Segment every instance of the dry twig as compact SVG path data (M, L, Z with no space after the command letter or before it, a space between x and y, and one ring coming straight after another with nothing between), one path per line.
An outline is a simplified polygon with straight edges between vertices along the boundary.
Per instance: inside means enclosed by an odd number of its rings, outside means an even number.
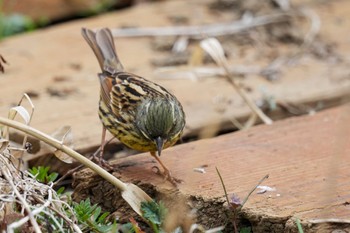
M328 223L345 224L350 224L350 219L344 219L332 218L329 218L325 219L312 219L307 221L314 224L324 223Z
M237 33L261 26L273 23L282 22L288 21L293 14L294 13L282 12L268 15L253 17L243 17L240 20L232 22L207 25L186 26L166 27L135 28L130 28L112 29L113 37L134 37L157 36L187 36L193 38L203 38L203 35L209 37L213 37L225 35L229 35Z
M3 64L8 64L4 57L0 54L0 72L4 73L5 71Z
M14 128L32 136L50 145L72 157L83 164L91 169L111 183L122 191L122 196L126 202L130 205L135 212L142 216L141 207L141 202L147 202L152 201L152 198L147 195L144 191L135 185L129 183L125 183L103 169L99 166L70 148L66 146L61 142L44 133L29 126L15 121L0 117L0 124L10 127Z
M226 81L232 85L238 93L244 100L254 113L258 115L261 120L266 124L272 124L273 122L270 118L263 113L260 108L257 107L249 97L245 91L240 86L235 78L231 75L227 61L225 57L223 47L222 49L221 45L217 39L213 38L207 38L209 39L202 40L200 44L203 49L209 54L218 65L224 68Z
M62 211L62 205L57 205L53 203L57 202L63 203L52 188L52 186L40 183L27 172L20 172L11 161L11 157L8 150L5 150L0 153L0 172L5 179L0 179L0 212L4 217L7 215L11 216L11 210L6 209L6 205L10 204L12 206L14 202L19 204L18 206L22 208L21 213L24 217L14 222L8 222L6 232L14 232L25 225L29 221L35 232L41 232L41 230L36 219L40 218L44 218L43 214L47 217L49 216L52 221L55 222L54 228L62 229L61 232L63 232L62 222L56 220L52 213L47 212L47 207L61 216L68 211ZM81 232L69 217L64 216L62 219L73 229L76 229L75 232ZM66 209L70 209L71 216L74 216L72 211L68 205Z

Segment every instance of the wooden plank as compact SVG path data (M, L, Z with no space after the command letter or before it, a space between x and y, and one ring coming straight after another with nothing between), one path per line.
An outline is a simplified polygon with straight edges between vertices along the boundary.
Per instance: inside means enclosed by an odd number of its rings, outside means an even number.
M217 167L222 175L227 191L230 195L234 193L243 199L262 177L269 173L270 177L263 184L276 189L276 191L257 194L255 191L243 209L243 215L253 226L254 232L296 232L295 218L299 218L302 222L306 232L325 232L321 229L350 229L350 224L336 225L320 223L311 225L311 221L330 218L349 221L350 211L349 199L350 169L349 157L350 149L350 106L347 105L318 113L314 115L291 118L280 121L271 126L262 125L254 127L248 130L229 134L210 139L205 139L173 147L164 151L161 159L171 170L174 176L184 181L179 187L178 191L173 190L172 186L153 173L151 168L156 164L153 158L147 154L142 154L121 159L114 162L119 169L115 174L125 180L138 183L154 196L168 196L173 192L182 194L190 200L199 213L197 217L199 222L209 227L217 226L226 222L223 193L222 187L215 169ZM79 200L88 197L113 211L117 209L111 202L113 191L105 192L105 188L113 190L111 186L97 178L86 169L81 173L76 174L74 197ZM205 166L205 174L194 172L194 168Z
M147 26L166 26L172 24L171 19L175 12L189 17L189 23L194 25L232 20L231 11L215 14L208 10L207 1L165 1L152 4L145 4L125 10L119 11L88 19L79 20L17 36L1 41L1 53L11 64L6 67L6 73L0 75L0 115L6 116L9 108L18 101L23 92L33 92L39 95L33 100L36 107L32 126L49 133L53 132L64 125L72 126L76 150L85 151L100 145L101 126L96 113L99 89L96 74L99 70L96 60L80 34L81 27L96 28L100 27ZM240 98L226 82L215 77L197 81L155 79L150 59L165 57L164 52L154 51L151 47L152 38L118 38L116 42L121 59L128 70L145 76L165 86L177 96L183 104L187 117L186 135L197 135L204 129L219 126L219 129L232 128L231 118L247 118L249 111ZM350 86L350 80L347 75L350 68L348 59L331 61L306 57L293 67L284 67L281 81L273 83L254 75L248 76L243 83L252 90L249 94L255 100L261 100L263 96L262 88L278 101L296 103L337 101L347 94ZM350 23L347 19L350 2L345 0L324 4L313 4L314 9L323 21L321 34L325 41L329 41L335 45L335 57L346 57L350 52L350 47L345 28L350 28ZM268 64L271 59L252 46L234 46L235 55L230 57L230 64L257 65ZM285 49L284 45L276 44L276 49ZM227 101L215 102L218 97ZM218 111L219 106L224 112ZM54 96L60 94L64 97ZM243 56L238 54L248 54Z
M2 4L2 12L6 15L18 14L29 18L34 21L34 23L42 24L60 21L70 18L74 18L78 15L82 15L91 14L98 9L103 10L112 7L118 8L127 6L127 5L131 4L129 0L114 2L112 1L108 4L103 6L103 9L100 9L99 2L89 2L83 1L67 2L63 0L54 0L50 1L38 0L32 0L26 3L29 4L27 5L20 2L15 2L15 3L10 0L4 0ZM27 7L29 5L32 7Z

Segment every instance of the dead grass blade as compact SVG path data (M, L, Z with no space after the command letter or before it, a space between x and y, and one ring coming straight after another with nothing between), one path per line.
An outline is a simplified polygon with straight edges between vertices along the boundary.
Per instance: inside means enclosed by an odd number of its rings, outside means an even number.
M243 17L239 20L234 22L221 23L208 25L180 26L168 27L160 27L138 28L132 28L112 29L113 37L133 37L156 36L187 36L191 38L203 38L203 35L210 37L226 35L230 35L244 31L261 26L270 24L280 22L288 21L293 14L294 13L282 12L273 14L254 17Z
M73 148L73 137L72 133L71 128L70 126L64 126L60 128L51 135L54 138L60 141L61 141L61 143L71 148ZM61 151L57 149L54 149L54 151L52 151L57 158L66 163L70 164L74 162L75 160L71 157Z
M4 153L2 152L8 147L9 141L10 140L5 139L0 137L0 153Z
M25 133L34 137L50 145L72 157L94 171L102 177L108 181L121 190L123 198L132 208L136 213L142 216L141 207L141 202L149 202L153 199L147 195L144 191L137 186L129 183L125 183L115 177L111 174L106 171L99 166L75 151L63 144L59 141L48 135L42 132L27 125L20 123L16 121L0 117L0 124L10 127L14 128Z
M29 96L28 96L25 92L17 105L18 106L13 107L9 110L8 117L9 119L13 120L18 114L24 121L26 125L30 125L34 112L35 107ZM22 143L22 148L11 148L18 152L17 156L15 157L19 158L18 168L19 170L22 164L21 161L23 161L23 155L26 149L27 139L28 137L25 133ZM9 140L9 129L10 128L6 127L1 131L1 137L6 138L4 139ZM29 112L23 105L24 100L28 101L29 106L30 110Z
M228 83L230 83L241 97L242 97L245 102L255 114L259 116L259 117L264 123L269 125L273 123L273 121L261 111L261 109L257 107L255 103L251 100L246 92L240 86L236 79L231 75L229 68L228 63L225 57L223 48L218 40L214 38L207 38L209 39L202 40L200 43L201 47L210 55L217 64L219 66L224 68L225 72L225 77Z
M21 220L11 224L10 225L8 229L8 232L11 233L15 231L13 229L17 228L17 225L11 227L11 225L18 224L20 227L23 223L20 221L24 221L24 222L28 221L26 218L30 219L29 220L36 233L40 233L43 231L41 231L39 226L34 217L34 215L29 206L26 200L20 193L16 188L12 180L12 178L9 171L6 169L2 169L2 174L8 182L9 184L12 188L16 197L21 203L24 207L27 213L27 217L25 218L22 218Z

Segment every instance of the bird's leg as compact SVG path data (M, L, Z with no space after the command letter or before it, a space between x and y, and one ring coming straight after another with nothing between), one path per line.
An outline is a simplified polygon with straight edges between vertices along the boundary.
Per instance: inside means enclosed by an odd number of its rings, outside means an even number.
M92 156L92 160L99 163L101 166L101 162L103 158L104 147L106 143L105 139L106 133L106 128L102 126L102 131L101 144L99 148L94 152ZM97 154L99 154L99 158L97 158Z
M95 160L100 166L105 168L110 171L115 169L103 158L104 148L107 142L105 139L106 135L106 128L104 127L102 127L102 131L101 144L100 148L93 154L93 160ZM97 155L99 151L99 158L97 158Z
M101 143L99 157L99 161L101 165L101 162L103 159L104 148L106 143L105 137L106 135L106 129L103 125L102 128L102 134Z
M164 171L162 175L164 176L164 179L169 181L175 186L177 186L177 184L182 182L183 181L179 179L172 176L170 171L163 163L160 159L159 156L156 155L156 152L150 152L150 153L157 161L161 166L162 167Z

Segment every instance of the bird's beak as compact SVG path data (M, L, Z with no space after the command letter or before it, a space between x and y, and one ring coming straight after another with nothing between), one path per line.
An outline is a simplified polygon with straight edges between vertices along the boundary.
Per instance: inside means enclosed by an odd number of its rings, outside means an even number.
M159 157L161 154L161 152L163 148L164 142L165 142L161 137L157 137L155 140L156 145L158 154Z

